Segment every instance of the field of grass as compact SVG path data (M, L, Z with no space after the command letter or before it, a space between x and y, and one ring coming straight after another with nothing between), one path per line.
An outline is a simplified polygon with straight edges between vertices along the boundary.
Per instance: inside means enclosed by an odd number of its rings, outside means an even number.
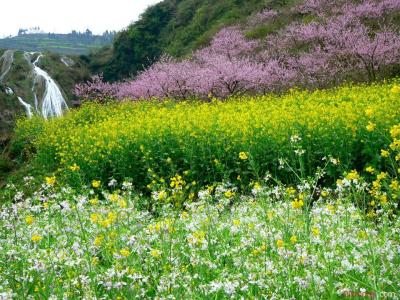
M130 299L241 299L332 299L372 297L378 299L400 299L400 223L398 206L400 197L400 87L397 81L387 83L350 86L313 92L293 91L281 96L245 97L222 102L151 102L96 104L87 104L61 118L47 121L37 118L19 121L12 147L14 154L25 160L34 176L24 171L23 179L11 178L1 194L0 221L0 298L71 299L79 298Z

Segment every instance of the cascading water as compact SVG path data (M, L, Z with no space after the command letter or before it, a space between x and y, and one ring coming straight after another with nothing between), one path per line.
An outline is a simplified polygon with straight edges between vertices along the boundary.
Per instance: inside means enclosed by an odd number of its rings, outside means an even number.
M17 97L19 101L24 107L26 111L26 113L29 118L32 117L32 106L24 101L21 97Z
M33 115L33 107L36 112L46 118L57 116L61 116L64 110L69 108L64 97L58 85L49 75L49 74L38 66L40 59L44 56L42 53L32 52L25 52L24 57L32 68L33 78L32 92L34 99L34 108L31 101L25 102L22 97L16 96L21 105L25 108L27 116L30 117ZM14 58L15 50L6 50L0 57L0 83L3 83L11 69L14 62ZM62 62L69 67L75 63L69 57L63 57ZM5 85L5 93L8 95L14 95L15 93L11 87ZM32 62L35 55L37 55L34 61Z
M54 80L50 77L46 71L37 66L38 63L43 54L39 53L39 54L35 61L32 63L34 75L35 76L32 91L34 95L35 105L35 109L45 118L56 116L61 116L64 109L68 109L68 106L64 98L60 89ZM39 80L44 80L45 88L44 93L42 99L41 107L41 111L39 111L39 107L36 87L36 83L41 81ZM31 61L30 56L36 53L25 53L25 56L30 63Z

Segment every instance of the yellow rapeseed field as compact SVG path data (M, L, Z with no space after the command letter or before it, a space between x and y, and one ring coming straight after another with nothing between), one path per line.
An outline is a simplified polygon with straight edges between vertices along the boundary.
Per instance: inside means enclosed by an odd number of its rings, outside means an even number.
M367 85L351 85L329 90L318 90L313 92L293 90L283 95L270 95L259 97L240 97L226 101L198 102L180 102L168 101L161 103L155 101L116 103L105 105L89 103L79 109L70 111L65 117L48 121L37 118L19 121L17 131L17 140L30 141L29 147L34 149L36 161L47 170L49 176L54 172L64 174L71 183L77 178L70 178L72 167L89 183L95 180L107 181L110 177L118 179L131 178L137 187L142 188L152 184L154 177L169 178L177 174L185 175L185 181L197 181L203 185L227 179L237 182L248 183L269 171L282 180L289 181L294 174L282 168L282 158L303 176L313 174L323 159L329 156L337 158L344 170L363 169L365 164L382 168L382 159L375 154L388 145L389 129L400 121L400 96L396 82ZM337 174L332 171L331 178L336 179Z

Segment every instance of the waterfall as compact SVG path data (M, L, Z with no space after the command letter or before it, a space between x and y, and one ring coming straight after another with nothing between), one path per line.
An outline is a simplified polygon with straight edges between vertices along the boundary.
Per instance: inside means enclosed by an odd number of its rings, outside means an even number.
M28 104L32 101L25 102L22 98L17 96L18 101L24 106L27 116L30 117L33 115L33 108L39 114L46 118L57 116L61 116L63 114L63 110L68 109L68 106L62 92L54 79L51 78L49 74L38 66L40 59L45 56L41 53L33 52L25 52L24 56L32 68L33 78L32 92L34 99L34 104ZM14 62L14 50L7 50L0 57L0 82L1 84L11 69L12 65ZM15 91L6 85L5 90L6 94L13 95ZM38 83L43 83L44 91L42 95L38 92ZM62 61L66 64L74 64L72 60L66 57ZM36 59L32 63L32 55L37 55Z
M40 59L43 55L40 53L36 59L33 64L33 70L36 75L35 81L39 77L43 78L45 82L45 91L43 96L42 101L41 113L44 118L55 116L61 116L63 113L63 109L68 109L67 104L63 96L61 91L56 83L48 74L48 73L39 67L37 65ZM35 99L35 106L37 103L37 98L36 91L34 91Z
M44 56L41 52L36 59L32 64L34 76L34 83L32 89L34 95L35 105L35 109L46 119L50 117L57 116L61 116L64 109L68 109L68 106L64 98L60 89L55 81L50 77L48 73L36 65L40 62L38 61ZM36 87L35 83L41 81L39 80L43 80L45 85L45 90L43 96L41 100L41 107L39 112L39 104ZM31 61L30 56L36 53L25 53L25 56L30 63Z
M25 102L21 97L17 97L20 103L25 107L26 111L26 113L29 118L32 117L32 109L31 105Z

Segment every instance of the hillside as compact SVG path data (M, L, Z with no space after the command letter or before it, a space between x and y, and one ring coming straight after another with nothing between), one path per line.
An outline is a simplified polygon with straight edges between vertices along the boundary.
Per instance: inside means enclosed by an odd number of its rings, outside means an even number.
M102 72L106 81L119 81L136 75L150 66L164 54L180 59L189 57L196 50L208 46L210 42L221 29L233 26L239 26L248 39L256 40L264 51L269 48L275 57L281 58L285 55L301 54L310 48L311 37L306 37L306 30L312 30L313 24L325 24L321 30L329 31L329 26L338 31L341 26L343 32L337 32L338 36L351 33L355 39L357 34L364 34L364 42L369 52L373 52L374 47L367 38L374 38L375 33L379 30L390 33L398 31L400 23L399 2L394 0L376 1L372 0L355 2L342 0L334 2L319 0L303 5L303 1L297 0L276 0L254 1L232 0L218 1L182 0L165 0L150 7L142 14L139 20L117 34L112 48L103 49L86 57L92 72L97 74ZM353 20L348 20L345 24L345 18L334 20L340 11L344 17L351 12ZM361 49L361 40L359 45L352 45L348 48ZM296 38L296 28L304 29L304 33L298 32ZM318 39L314 31L314 49ZM302 33L307 40L297 40ZM330 17L334 17L330 25L326 23ZM390 72L391 76L398 73L398 69ZM364 80L357 75L351 79ZM387 37L387 43L390 44L390 37ZM375 39L382 40L382 36ZM291 39L288 34L293 34ZM375 73L370 75L375 78ZM365 61L367 66L370 62ZM317 59L318 63L322 61ZM284 62L288 64L293 62Z
M271 5L246 17L239 18L233 23L228 22L214 34L209 42L184 55L175 51L173 45L178 43L182 49L189 49L197 39L195 33L187 48L178 37L161 32L154 33L152 26L156 28L167 28L172 21L168 17L169 1L164 1L148 10L140 20L117 37L113 48L103 52L111 58L102 69L100 60L92 59L91 67L94 72L103 72L105 81L122 76L123 80L113 83L102 82L102 77L94 77L91 82L80 84L76 87L77 96L84 99L98 98L127 99L146 99L150 98L184 100L196 98L209 101L213 98L221 99L246 94L264 94L287 91L292 88L313 89L331 87L347 82L372 82L391 78L400 75L400 2L393 0L336 1L320 0L301 2L293 2L286 6ZM151 39L162 41L169 35L168 43L163 47L161 42L152 46ZM182 30L189 33L192 22ZM139 41L147 38L151 40L143 44ZM154 19L149 18L153 11Z
M84 33L74 31L68 34L40 33L27 33L23 30L20 30L20 32L17 36L0 39L0 49L14 49L24 51L48 51L70 55L78 55L87 54L92 51L111 44L114 37L114 32L106 32L102 35L93 35L89 30Z
M161 54L166 53L178 57L185 56L194 50L207 44L215 33L223 27L244 21L249 15L267 8L271 9L284 7L288 7L299 1L291 0L229 0L221 1L199 0L165 0L151 7L144 12L139 20L117 34L111 59L99 63L99 59L96 54L89 57L93 64L94 71L102 71L106 80L120 80L138 72L159 58Z

